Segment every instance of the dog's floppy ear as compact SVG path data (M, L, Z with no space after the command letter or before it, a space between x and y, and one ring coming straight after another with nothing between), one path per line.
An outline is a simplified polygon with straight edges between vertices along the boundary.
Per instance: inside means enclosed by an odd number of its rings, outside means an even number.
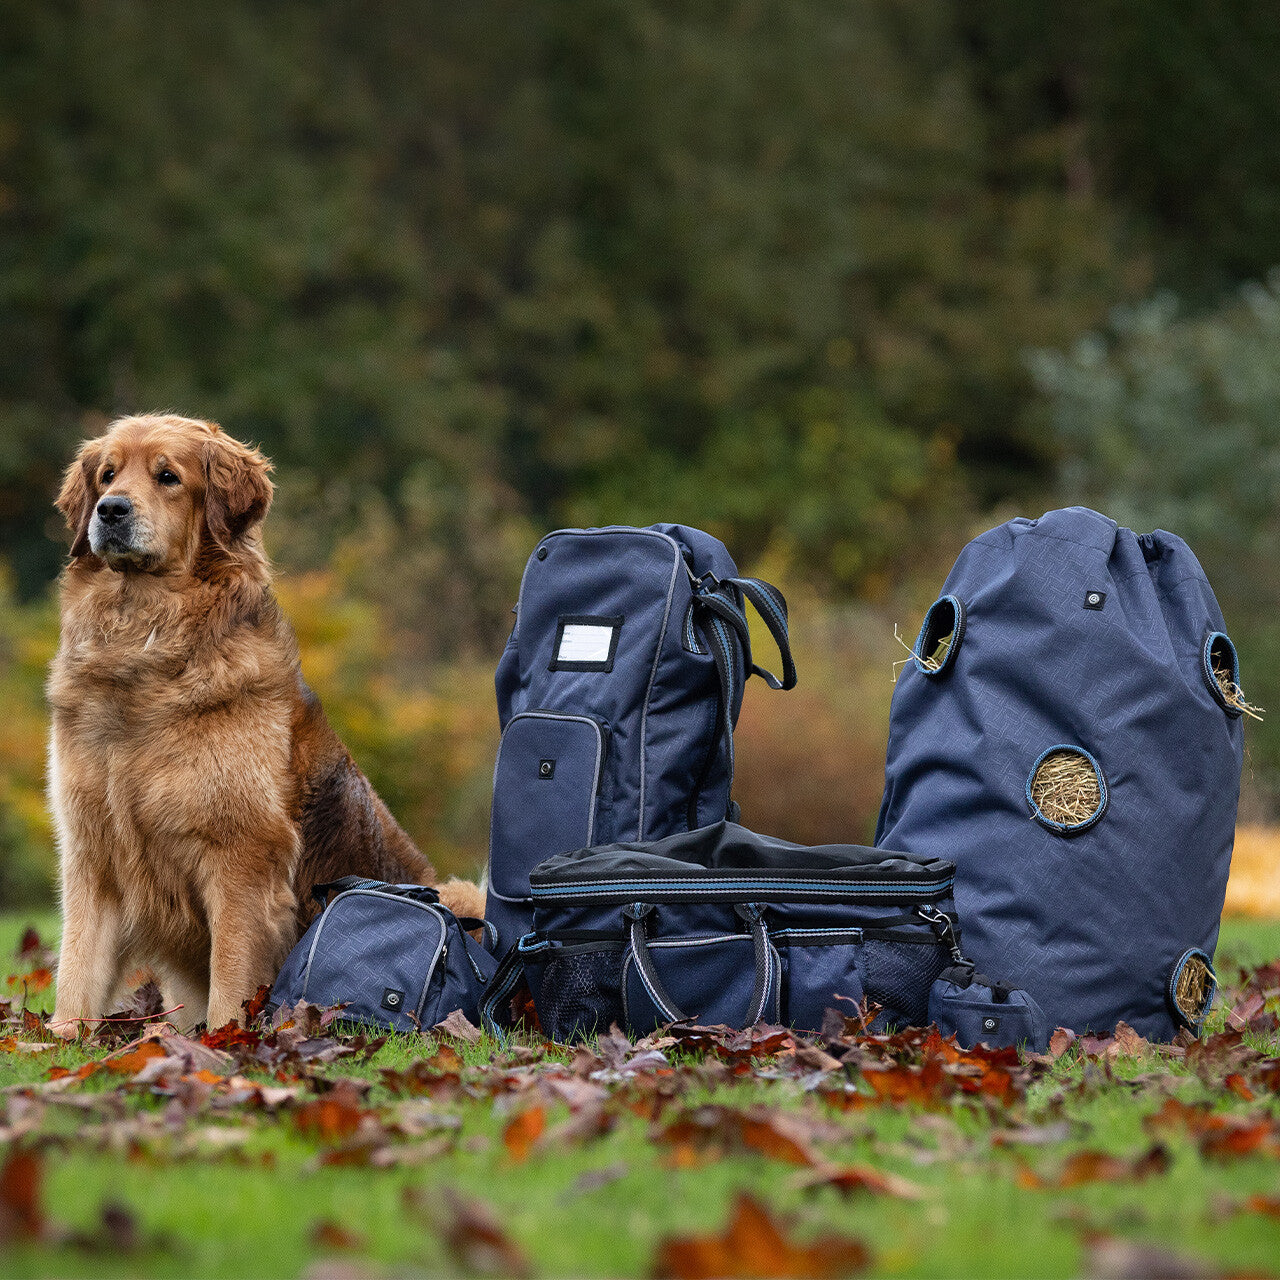
M74 461L67 470L56 504L74 535L70 554L74 558L88 554L91 550L88 533L96 502L95 476L102 457L100 440L88 440L81 446Z
M214 427L213 433L203 448L203 466L206 485L205 519L210 535L219 546L228 551L252 528L264 519L272 500L273 486L269 478L271 463L257 450L241 444Z

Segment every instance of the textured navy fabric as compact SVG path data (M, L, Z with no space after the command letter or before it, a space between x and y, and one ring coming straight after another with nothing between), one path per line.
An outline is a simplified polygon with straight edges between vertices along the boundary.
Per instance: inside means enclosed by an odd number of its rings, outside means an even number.
M690 797L697 791L694 826L726 816L732 766L725 743L716 739L719 685L714 657L685 645L684 630L697 579L709 573L720 581L736 577L736 567L722 543L701 531L676 525L557 531L542 539L529 560L521 584L515 626L499 663L495 683L503 738L495 774L487 917L498 928L500 953L530 926L529 873L550 854L597 843L662 836L689 827ZM560 639L575 620L618 630L608 669L561 662ZM732 722L736 722L745 670L738 655Z
M454 915L434 901L434 893L419 886L388 886L366 881L368 886L339 893L306 931L285 962L273 986L269 1003L276 1007L304 1000L324 1007L345 1003L344 1018L404 1032L430 1028L456 1009L478 1022L480 997L496 966L494 958L465 932Z
M1149 1038L1171 1038L1179 1024L1167 989L1180 958L1192 947L1213 955L1233 844L1242 755L1240 715L1224 705L1206 661L1206 645L1225 628L1215 597L1195 556L1181 539L1162 531L1140 536L1091 510L1070 507L1033 520L1015 519L977 538L962 552L943 588L963 623L937 675L908 662L894 692L877 845L956 862L956 902L968 952L979 968L1029 990L1052 1024L1104 1033L1123 1019ZM1103 803L1090 823L1072 831L1037 820L1027 784L1042 755L1062 745L1088 753L1101 773Z

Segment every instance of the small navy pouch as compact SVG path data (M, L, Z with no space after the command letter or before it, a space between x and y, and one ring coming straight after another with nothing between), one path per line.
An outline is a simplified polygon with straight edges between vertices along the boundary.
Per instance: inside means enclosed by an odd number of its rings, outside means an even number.
M1035 1000L1025 991L974 973L972 964L953 965L932 984L929 997L928 1016L944 1036L954 1035L961 1046L968 1049L981 1042L991 1047L1018 1046L1040 1051L1048 1044L1049 1032L1045 1017Z
M494 957L465 931L484 926L480 920L460 920L439 902L435 889L417 885L395 885L353 876L314 887L313 894L323 903L331 890L338 890L290 953L273 986L269 1003L271 1009L303 1000L322 1006L344 1004L343 1018L400 1032L426 1031L457 1009L473 1022L478 1019L480 998L497 965Z

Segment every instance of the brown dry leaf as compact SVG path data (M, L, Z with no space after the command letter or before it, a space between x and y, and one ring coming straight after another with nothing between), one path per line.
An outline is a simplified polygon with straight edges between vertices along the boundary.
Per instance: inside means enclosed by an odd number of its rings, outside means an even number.
M533 1145L545 1130L546 1116L544 1108L540 1106L533 1106L522 1111L509 1120L503 1131L502 1139L510 1158L516 1163L523 1163L528 1157Z
M157 1040L144 1040L134 1045L128 1046L102 1060L102 1065L115 1074L134 1076L148 1063L153 1060L168 1057L166 1050Z
M906 1199L920 1199L924 1193L920 1186L896 1175L861 1165L822 1165L808 1172L796 1175L794 1185L805 1190L831 1186L847 1197L857 1191Z
M822 1163L809 1145L809 1134L804 1125L781 1113L761 1106L744 1111L720 1105L709 1104L683 1111L674 1117L655 1135L655 1139L672 1149L672 1161L678 1167L690 1167L709 1159L719 1159L731 1152L754 1151L771 1158L803 1166L812 1166Z
M1135 1057L1140 1056L1150 1047L1149 1042L1124 1021L1119 1021L1115 1029L1112 1048L1116 1057Z
M451 1190L445 1193L445 1213L437 1216L436 1227L449 1254L463 1273L476 1276L513 1277L518 1280L531 1274L531 1267L527 1259L502 1228L496 1216L489 1207L477 1201L465 1200ZM411 1189L406 1189L405 1196L408 1207L416 1207L417 1199Z
M40 1239L44 1231L45 1222L42 1204L43 1168L40 1156L36 1152L14 1148L9 1154L0 1170L0 1242Z
M434 1097L455 1097L461 1089L462 1058L451 1045L443 1044L430 1057L417 1060L402 1071L385 1068L379 1070L383 1085L394 1094L428 1095Z
M1254 1101L1256 1096L1248 1083L1241 1074L1232 1072L1228 1074L1223 1081L1224 1086L1243 1100L1249 1102Z
M8 976L7 982L9 986L25 990L29 994L41 993L52 984L53 975L50 969L46 967L38 967L25 974Z
M1158 1144L1132 1161L1096 1150L1088 1149L1075 1153L1065 1161L1056 1183L1059 1188L1065 1189L1093 1182L1121 1182L1140 1181L1150 1176L1167 1172L1171 1164L1171 1159L1166 1148Z
M293 1114L294 1124L301 1133L329 1142L353 1136L357 1131L364 1116L368 1113L359 1105L360 1093L350 1081L342 1081L324 1096L297 1109Z
M822 1237L807 1245L790 1240L765 1207L749 1195L739 1195L729 1224L720 1236L667 1237L658 1244L653 1270L655 1276L672 1280L712 1280L718 1278L810 1277L820 1279L847 1275L865 1268L870 1260L866 1246L856 1238L834 1235Z
M314 1224L310 1233L310 1239L313 1247L334 1251L353 1251L363 1249L365 1245L364 1238L329 1219L321 1219Z
M102 1064L96 1061L90 1061L73 1070L59 1066L51 1066L45 1075L49 1081L81 1081L96 1073L101 1068Z
M450 1036L467 1043L478 1043L482 1037L482 1031L468 1020L461 1010L454 1010L431 1029L438 1035Z
M1185 1132L1196 1141L1203 1156L1213 1159L1228 1160L1256 1154L1280 1156L1280 1127L1267 1116L1244 1116L1214 1112L1207 1103L1187 1104L1171 1097L1165 1101L1160 1111L1144 1118L1143 1123L1148 1132Z
M1260 1194L1255 1194L1248 1197L1239 1208L1244 1211L1280 1219L1280 1197L1270 1197Z
M1048 1049L1048 1056L1053 1060L1060 1058L1077 1040L1077 1034L1068 1028L1058 1027L1050 1038Z
M828 1072L840 1069L842 1064L839 1060L821 1049L811 1045L802 1045L795 1050L794 1060L797 1066L808 1071Z

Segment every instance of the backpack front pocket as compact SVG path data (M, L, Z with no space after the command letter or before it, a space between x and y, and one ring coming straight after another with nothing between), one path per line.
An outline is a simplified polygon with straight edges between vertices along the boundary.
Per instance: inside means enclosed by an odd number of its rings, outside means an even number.
M324 914L312 938L299 997L322 1007L345 1003L344 1019L391 1027L400 1032L417 1031L430 993L442 985L446 930L442 916L433 907L376 890L358 890L337 896Z
M864 995L860 964L863 930L855 928L785 928L770 935L783 954L786 975L784 1012L787 1025L803 1031L821 1031L826 1009L834 1008L849 1016L854 1014Z
M491 830L489 902L486 915L500 930L499 950L505 950L531 924L529 875L538 864L553 855L587 847L592 844L606 741L604 728L592 718L548 712L527 712L513 717L504 731L496 765Z
M714 936L659 939L627 948L622 967L622 1000L627 1027L640 1036L672 1021L692 1019L703 1025L726 1025L741 1029L759 1021L778 1022L781 961L771 942L767 946L762 970L755 941L749 934L730 934Z

